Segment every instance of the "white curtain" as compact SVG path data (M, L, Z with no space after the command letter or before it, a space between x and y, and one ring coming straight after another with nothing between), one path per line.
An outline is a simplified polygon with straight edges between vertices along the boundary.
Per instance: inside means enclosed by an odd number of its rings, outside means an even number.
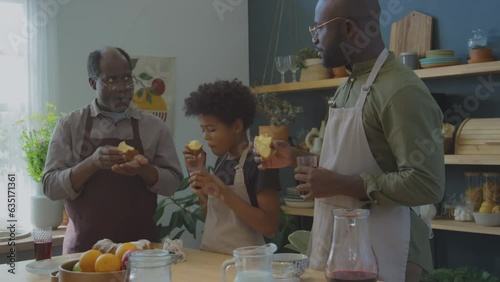
M60 9L59 1L35 0L27 0L28 28L29 35L28 46L29 108L30 114L45 110L47 101L57 106L56 94L58 89L58 67L57 28L57 15Z
M7 219L10 215L6 212L8 208L15 207L14 217L18 220L16 228L27 229L31 228L30 217L30 196L32 192L32 182L28 175L19 142L21 128L16 122L22 119L26 119L34 113L44 111L46 102L50 102L57 106L58 75L56 14L50 12L48 4L57 1L35 0L0 0L0 84L3 88L0 92L0 187L0 212L0 230L5 226ZM6 188L8 187L8 174L16 174L16 187L9 193ZM9 206L9 196L15 195L15 206Z

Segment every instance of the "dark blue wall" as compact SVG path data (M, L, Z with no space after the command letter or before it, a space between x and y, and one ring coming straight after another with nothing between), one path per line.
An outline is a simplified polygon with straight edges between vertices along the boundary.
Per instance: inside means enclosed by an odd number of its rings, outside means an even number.
M494 56L500 60L500 1L488 0L477 1L457 0L442 0L438 1L424 0L402 0L398 2L391 0L380 0L381 8L386 11L389 3L396 3L402 8L400 13L391 15L382 22L382 32L384 40L388 46L391 23L400 19L413 10L432 16L434 20L433 31L433 49L454 49L456 55L462 58L462 62L466 63L468 51L467 41L472 35L472 29L482 28L488 38L488 45L493 48ZM280 14L281 10L277 8L277 0L250 0L249 5L250 69L250 81L254 84L273 84L279 82L279 74L274 68L273 59L275 55L284 55L296 53L300 48L313 46L307 27L313 24L315 1L307 0L285 0L279 38L276 48L277 28L272 35L275 14ZM457 124L467 117L500 117L500 76L482 76L424 80L432 93L444 93L446 99L444 107L446 121ZM444 231L435 231L434 248L434 260L436 267L457 267L465 265L480 266L500 276L500 236L484 235ZM304 106L306 113L291 126L294 137L314 127L318 127L325 114L325 108L322 96L333 95L333 90L281 94L283 98L289 99L295 104ZM446 195L459 194L465 190L463 171L500 171L500 166L454 166L448 165L446 171ZM477 95L476 88L487 80L498 83L491 83L488 97ZM283 187L294 185L292 170L287 170L282 175ZM268 123L262 118L257 118L257 124ZM255 134L256 130L253 126L251 133ZM265 68L269 49L269 59Z

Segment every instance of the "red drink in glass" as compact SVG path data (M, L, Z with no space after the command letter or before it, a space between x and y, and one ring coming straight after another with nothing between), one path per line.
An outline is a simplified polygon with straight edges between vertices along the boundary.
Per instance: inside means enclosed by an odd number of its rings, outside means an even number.
M51 258L52 242L42 242L38 243L35 243L35 259L36 261L40 260L49 259Z

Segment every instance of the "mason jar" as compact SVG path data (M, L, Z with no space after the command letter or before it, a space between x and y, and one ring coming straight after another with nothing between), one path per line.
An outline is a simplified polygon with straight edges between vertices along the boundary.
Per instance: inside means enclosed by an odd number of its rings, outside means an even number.
M162 250L144 250L142 251L137 251L132 253L129 259L129 264L126 277L125 282L148 282L152 281L159 282L171 282L171 271L170 267L171 263L171 257L168 251Z

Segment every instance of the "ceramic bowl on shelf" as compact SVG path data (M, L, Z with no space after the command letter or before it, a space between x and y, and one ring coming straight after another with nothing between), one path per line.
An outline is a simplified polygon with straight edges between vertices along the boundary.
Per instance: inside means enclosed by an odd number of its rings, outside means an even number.
M436 49L434 50L427 50L426 53L426 57L428 58L432 58L449 57L453 57L454 55L454 50L444 49Z
M500 214L486 214L474 212L473 214L475 222L480 225L489 226L500 226Z
M295 277L299 277L304 273L308 266L308 257L305 255L297 253L277 253L273 255L273 261L278 262L286 262L291 263L294 267L294 273Z

